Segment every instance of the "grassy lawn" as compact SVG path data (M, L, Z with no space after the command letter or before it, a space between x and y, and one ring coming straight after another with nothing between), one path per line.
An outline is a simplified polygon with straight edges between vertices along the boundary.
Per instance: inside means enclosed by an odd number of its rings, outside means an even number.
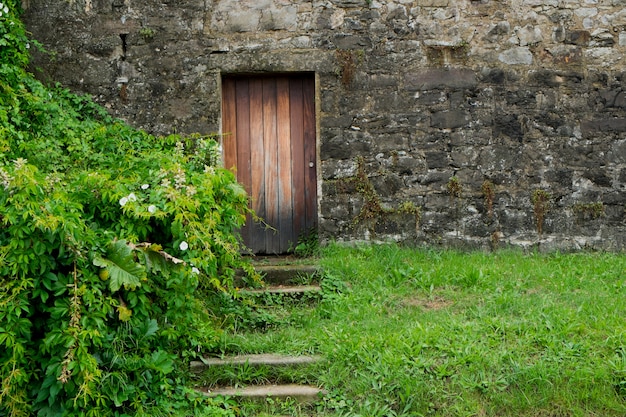
M300 410L292 404L267 404L260 415L382 416L626 416L626 255L597 253L565 254L524 254L513 250L494 253L462 253L451 251L406 249L392 245L349 248L334 245L324 250L320 261L325 271L324 294L321 302L262 310L257 318L233 317L231 329L224 335L223 352L250 352L319 353L327 360L314 368L274 378L319 384L329 393L314 409ZM270 379L260 371L249 370L251 383Z

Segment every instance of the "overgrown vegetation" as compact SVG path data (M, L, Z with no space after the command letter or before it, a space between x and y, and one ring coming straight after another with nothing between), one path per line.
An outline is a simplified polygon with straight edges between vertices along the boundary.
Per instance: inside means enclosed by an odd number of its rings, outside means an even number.
M293 250L289 250L297 257L304 258L313 257L319 254L320 247L318 234L316 228L312 228L305 231L300 235L298 240Z
M263 330L237 327L224 334L221 350L226 353L278 352L296 354L320 354L326 362L300 371L281 371L280 381L319 384L329 393L311 408L276 401L242 407L242 415L341 416L487 416L622 416L626 414L626 332L624 328L626 285L626 257L622 254L590 253L568 254L542 254L503 250L491 254L404 248L393 245L347 247L332 245L322 249L321 263L325 272L323 297L318 305L293 307L289 321L283 319L283 326L270 327ZM247 369L248 374L229 382L242 384L272 379L275 375Z
M211 137L154 137L110 118L105 111L86 98L74 95L59 87L47 88L26 71L30 44L18 15L19 1L3 0L0 23L0 414L10 416L44 416L83 415L88 416L169 415L187 410L211 410L208 415L235 415L227 404L208 403L186 387L189 358L218 345L219 333L203 300L228 291L236 268L243 266L235 233L247 214L247 197L230 172L218 167L218 145Z

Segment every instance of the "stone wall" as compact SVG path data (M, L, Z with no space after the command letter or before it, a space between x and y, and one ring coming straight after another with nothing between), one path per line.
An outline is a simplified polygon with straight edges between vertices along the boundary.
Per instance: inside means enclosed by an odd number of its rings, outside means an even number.
M142 0L24 0L26 25L52 54L35 56L34 67L41 67L40 77L57 80L74 90L92 95L115 115L154 133L220 132L221 73L315 72L318 87L319 227L323 239L350 240L388 240L483 247L510 244L552 249L598 248L622 251L626 244L626 39L626 0L395 0L391 1L361 0L162 0L158 2Z

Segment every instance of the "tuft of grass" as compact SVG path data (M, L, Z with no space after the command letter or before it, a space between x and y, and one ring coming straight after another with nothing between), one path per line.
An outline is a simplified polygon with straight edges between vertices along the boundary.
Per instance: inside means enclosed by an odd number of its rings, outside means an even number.
M279 378L318 384L327 389L328 395L305 413L292 407L292 415L343 416L626 416L626 255L604 253L542 254L503 250L496 253L463 252L405 248L393 245L347 247L332 245L323 249L320 260L325 274L321 282L324 291L321 300L315 306L286 306L290 319L284 324L268 328L240 327L226 330L224 345L237 352L317 353L326 358L324 364ZM273 408L265 404L264 408L245 408L245 416L263 411L286 415L284 404Z

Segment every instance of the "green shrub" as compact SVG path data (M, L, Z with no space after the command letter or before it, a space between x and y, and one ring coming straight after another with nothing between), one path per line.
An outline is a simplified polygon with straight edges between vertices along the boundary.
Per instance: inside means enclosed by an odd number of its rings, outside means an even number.
M0 23L0 219L0 415L21 416L83 415L88 416L167 415L203 401L185 386L189 358L216 345L219 333L203 300L230 288L235 269L243 266L236 231L246 219L248 197L231 173L219 166L219 145L212 137L154 137L115 120L87 98L70 94L66 89L45 87L26 71L29 44L13 0L2 0ZM222 405L212 405L225 412L219 415L234 415Z

